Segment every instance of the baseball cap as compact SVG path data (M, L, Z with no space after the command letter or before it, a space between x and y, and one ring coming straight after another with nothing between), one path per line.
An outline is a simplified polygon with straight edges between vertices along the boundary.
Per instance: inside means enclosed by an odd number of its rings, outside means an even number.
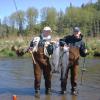
M74 27L73 31L75 32L79 32L80 30L80 28L78 27Z

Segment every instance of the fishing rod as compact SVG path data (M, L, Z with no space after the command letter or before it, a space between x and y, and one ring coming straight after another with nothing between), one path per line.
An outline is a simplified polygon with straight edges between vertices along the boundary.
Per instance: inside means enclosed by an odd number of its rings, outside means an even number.
M86 72L87 71L86 66L86 57L84 57L83 60L83 65L81 69L81 86L83 83L83 78L84 72ZM85 34L85 46L87 49L87 39Z
M23 29L21 17L19 13L18 12L18 8L15 0L13 0L14 5L17 13L15 14L17 14L20 21L19 24L19 29L20 33L22 33L22 29ZM25 20L25 19L24 18L24 20Z
M83 65L81 69L81 85L83 85L83 77L84 73L86 70L86 63L85 65L86 61L85 56L83 60Z
M18 12L18 9L17 5L15 0L13 0L14 5L17 12ZM21 18L20 16L19 13L17 13L17 14L19 18L20 20Z
M35 65L36 63L36 62L33 55L33 52L30 51L31 57L32 55L32 59L34 63ZM14 5L16 10L16 12L18 12L18 8L15 0L13 0ZM21 26L22 24L21 18L19 13L17 13L18 16L21 22Z

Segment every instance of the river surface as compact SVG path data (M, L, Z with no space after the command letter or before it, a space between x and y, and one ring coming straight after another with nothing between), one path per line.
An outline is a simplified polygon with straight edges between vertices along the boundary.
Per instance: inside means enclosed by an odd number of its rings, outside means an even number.
M44 90L45 92L44 84L44 80L42 76L41 85L41 94L40 99L35 98L34 95L34 78L32 62L31 58L0 58L0 100L12 100L12 96L15 95L17 96L17 100L100 100L100 58L90 59L86 59L85 67L87 70L83 73L82 80L82 86L81 83L81 69L83 66L83 60L80 61L79 73L78 86L79 93L78 96L72 96L70 93L70 88L71 90L70 83L70 78L69 76L67 88L67 93L66 95L62 95L59 93L60 89L60 74L53 74L52 79L52 95L45 95Z

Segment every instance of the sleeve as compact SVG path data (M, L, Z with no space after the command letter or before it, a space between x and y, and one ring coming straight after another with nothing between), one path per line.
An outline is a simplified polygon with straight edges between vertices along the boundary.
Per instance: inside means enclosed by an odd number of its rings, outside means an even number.
M36 45L37 39L36 41L37 37L36 38L34 37L30 42L29 47L34 47Z
M81 46L79 47L83 50L86 49L85 42L81 41Z
M85 57L89 54L85 51L87 51L86 47L85 42L81 41L81 45L79 49L80 49L80 55L81 57Z
M60 46L64 46L65 44L69 45L71 38L70 34L69 36L66 36L61 39L60 38L59 44L60 42Z
M33 47L34 45L33 40L31 40L29 47Z
M72 37L71 35L67 35L69 36L65 36L63 39L68 46L69 44L69 42L70 44L72 40L73 42Z
M31 48L32 50L33 45L33 41L31 40L27 48L24 49L24 53L27 53Z
M28 46L25 50L25 52L27 52L33 48L35 44L34 45L33 39L34 41L34 37L30 42Z

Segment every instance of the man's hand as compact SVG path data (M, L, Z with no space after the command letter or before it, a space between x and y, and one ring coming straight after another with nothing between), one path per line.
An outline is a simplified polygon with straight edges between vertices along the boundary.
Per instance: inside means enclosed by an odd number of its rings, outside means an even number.
M28 48L28 52L32 54L33 53L33 49L34 48L30 47Z

